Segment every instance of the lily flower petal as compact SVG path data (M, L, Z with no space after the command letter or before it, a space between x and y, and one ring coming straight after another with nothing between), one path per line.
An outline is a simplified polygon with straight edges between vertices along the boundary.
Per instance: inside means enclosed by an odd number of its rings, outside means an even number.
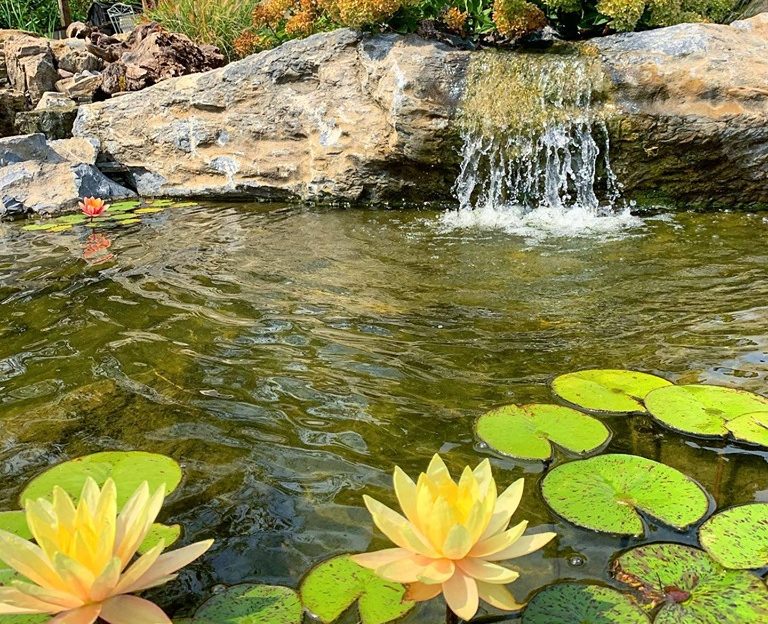
M522 536L519 540L508 547L490 556L484 558L489 561L499 561L511 559L526 555L538 550L544 546L558 535L552 532L545 533Z
M479 596L477 584L475 580L457 569L453 577L443 584L443 592L446 602L453 612L464 620L469 621L475 616L479 607Z
M135 596L121 595L104 602L100 617L110 624L172 624L167 615L153 603Z

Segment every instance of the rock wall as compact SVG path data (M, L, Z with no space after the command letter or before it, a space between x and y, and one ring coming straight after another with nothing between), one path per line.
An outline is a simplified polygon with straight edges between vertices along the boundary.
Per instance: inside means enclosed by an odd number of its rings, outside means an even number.
M362 200L414 199L418 200L448 198L458 163L457 136L451 124L461 98L468 54L415 37L386 36L366 37L347 29L289 43L212 72L170 80L144 91L82 108L75 124L75 136L99 138L105 153L131 170L140 195L206 196Z
M143 92L80 108L74 135L99 140L104 156L129 169L139 194L178 196L418 201L448 199L460 165L457 117L466 85L466 73L471 54L411 36L363 36L348 29L295 41L212 72L169 80ZM583 53L598 55L612 84L604 112L610 119L613 166L631 199L677 201L683 204L745 206L768 204L768 13L728 26L694 24L598 39L581 46Z
M628 195L648 202L672 200L683 204L710 207L743 207L768 205L768 12L748 20L735 22L729 26L709 24L686 24L658 30L608 37L590 42L599 50L604 66L615 86L614 100L618 110L611 123L613 166Z

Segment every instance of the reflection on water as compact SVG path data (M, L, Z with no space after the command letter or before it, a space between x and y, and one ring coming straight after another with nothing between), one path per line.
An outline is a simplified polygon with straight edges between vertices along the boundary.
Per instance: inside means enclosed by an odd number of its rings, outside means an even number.
M294 584L313 563L337 553L383 546L360 502L364 492L393 504L388 480L394 461L415 474L439 450L454 468L490 454L472 438L473 418L503 403L551 400L546 384L553 375L587 367L637 368L677 381L718 383L765 393L768 365L768 252L761 244L768 226L761 214L687 214L652 220L614 240L549 238L532 247L526 240L490 230L440 231L437 212L294 210L275 206L219 206L206 209L177 209L151 216L144 225L108 233L29 233L12 224L0 224L0 509L12 509L23 483L47 466L63 459L105 449L142 449L169 454L184 463L186 479L167 507L165 520L183 523L188 541L214 536L219 540L210 554L155 598L182 614L218 584L254 581ZM720 506L768 499L766 454L665 433L646 418L608 417L605 422L616 432L610 450L635 453L667 463L700 480ZM522 513L534 526L553 527L562 537L542 552L515 562L525 576L512 587L518 597L555 578L606 578L608 556L636 541L596 535L570 526L547 512L537 487L543 466L493 457L500 488L523 475L529 480ZM405 621L426 624L439 618L425 606ZM652 526L651 540L669 537L669 530ZM586 558L583 567L568 564L575 554ZM88 250L104 261L89 263Z

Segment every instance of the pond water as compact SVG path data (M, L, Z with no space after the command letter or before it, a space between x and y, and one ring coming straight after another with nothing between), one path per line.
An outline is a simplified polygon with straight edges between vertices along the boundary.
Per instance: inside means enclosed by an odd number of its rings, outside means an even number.
M168 454L183 463L186 479L164 509L162 520L182 523L186 541L216 537L213 551L154 596L168 611L184 615L219 585L250 581L294 585L313 564L338 553L386 546L361 504L364 492L393 504L390 477L394 462L416 475L438 450L454 469L490 456L500 488L524 475L527 492L517 518L528 518L531 527L555 530L561 537L542 551L515 562L524 576L510 587L520 601L539 586L559 578L606 579L610 555L638 541L594 534L557 519L543 504L538 487L544 465L502 458L481 447L472 433L476 416L505 403L553 400L547 384L554 375L590 367L634 368L676 381L713 383L767 393L768 358L768 215L736 213L661 215L627 223L607 236L525 238L501 229L458 228L435 211L346 210L222 205L169 209L128 227L101 232L111 245L100 254L87 252L91 231L83 227L60 233L22 231L18 224L0 224L0 509L14 509L22 486L49 464L105 449L140 449ZM767 454L673 435L643 417L604 417L614 434L610 450L639 454L673 466L700 481L719 507L768 498ZM439 605L414 610L405 622L424 624L440 621ZM652 525L649 541L671 537L671 531ZM694 531L675 540L694 542Z

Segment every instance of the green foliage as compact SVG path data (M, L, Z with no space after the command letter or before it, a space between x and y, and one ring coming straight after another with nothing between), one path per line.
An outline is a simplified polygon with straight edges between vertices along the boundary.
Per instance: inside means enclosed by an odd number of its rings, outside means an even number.
M730 508L718 513L702 525L699 530L700 545L719 563L728 569L756 569L768 566L768 503L754 503Z
M60 27L60 19L57 0L0 0L0 29L8 28L49 35ZM85 20L91 0L70 0L70 9L73 20Z
M594 411L620 413L645 412L643 401L651 390L671 385L671 383L657 376L634 371L607 369L592 369L561 375L552 382L552 389L557 395L569 402L586 409Z
M236 58L235 40L252 26L252 11L259 0L159 0L155 9L148 12L148 17L169 30L184 34L197 43L215 45L230 59Z
M523 615L522 624L572 624L576 623L605 624L649 624L650 620L645 614L628 596L608 587L578 583L558 583L545 588L536 594L527 607Z

